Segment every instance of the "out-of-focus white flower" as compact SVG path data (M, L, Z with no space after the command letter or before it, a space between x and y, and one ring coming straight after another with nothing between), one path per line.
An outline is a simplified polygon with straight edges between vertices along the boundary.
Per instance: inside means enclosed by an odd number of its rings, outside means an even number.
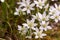
M58 11L59 10L60 13L60 5L57 5L55 2L55 7Z
M58 6L56 3L55 5L50 7L50 10L49 10L50 11L49 14L50 14L50 18L55 20L54 21L57 23L60 20L60 9L59 8L60 8L60 5ZM55 6L55 7L54 6Z
M45 4L45 2L48 0L37 0L39 1L35 0L34 2L35 2L37 8L38 6L41 10Z
M14 15L19 15L19 11L21 10L16 8L16 12L14 12Z
M48 22L43 21L39 24L41 25L39 29L42 30L48 31L46 30L48 29L52 29L52 27L47 25L50 23Z
M42 38L47 35L44 33L43 34L43 30L36 29L36 32L34 32L36 40L38 38Z
M50 18L55 20L56 24L60 19L60 15L57 13L52 16Z
M42 14L38 12L36 15L37 16L32 15L34 19L38 19L38 21L48 21L49 19L49 15L46 15L46 12L45 12Z
M18 25L18 30L22 30L22 26Z
M19 33L25 34L28 30L28 29L23 26L23 27L19 25L18 26Z
M49 8L49 13L50 15L59 14L60 15L60 5L59 6L56 4L54 6L50 6L50 8ZM55 7L54 7L55 6Z
M4 0L0 0L2 2L6 1Z
M42 15L41 13L39 19L40 17L40 21L48 21L49 20L49 16L48 14L47 16L45 11Z
M50 16L51 15L55 14L57 10L56 9L54 6L50 6L49 11Z
M21 5L18 7L23 7L22 10L23 11L27 11L27 13L31 13L30 9L31 10L34 10L33 6L34 8L35 4L36 3L31 3L30 0L22 0L22 2L19 2L17 3Z
M40 20L40 15L42 14L38 12L37 14L36 12L36 16L34 15L32 15L33 18L39 20Z
M27 19L27 23L23 23L23 27L24 26L28 28L30 28L34 30L36 29L34 27L38 24L34 23L36 21L34 19L30 20Z

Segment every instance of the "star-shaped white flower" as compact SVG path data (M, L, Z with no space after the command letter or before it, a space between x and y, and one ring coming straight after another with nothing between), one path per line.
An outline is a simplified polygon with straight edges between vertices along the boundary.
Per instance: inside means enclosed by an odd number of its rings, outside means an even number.
M36 13L36 15L32 15L33 18L38 20L39 22L41 13L37 12L39 13Z
M43 30L38 30L40 29L36 28L36 32L34 32L36 40L38 38L42 38L47 35L44 33L43 34Z
M56 4L54 6L50 6L50 8L49 8L49 15L53 15L57 13L60 15L60 5L59 6ZM54 7L55 6L55 7Z
M48 21L49 19L49 15L46 14L46 12L43 12L43 14L40 14L40 21Z
M48 0L37 0L39 1L35 0L34 2L35 2L37 8L38 6L41 10L45 4L45 2Z
M49 11L49 15L54 15L56 12L57 11L55 7L54 6L50 6Z
M38 24L34 23L36 21L34 19L30 20L27 19L27 23L23 23L23 27L24 26L29 29L30 28L34 30L36 29L34 27Z
M60 20L60 16L59 13L57 13L53 15L50 17L52 20L53 18L56 23Z
M23 26L23 27L19 25L18 26L19 33L25 34L28 30L28 29Z
M19 2L17 3L21 5L18 7L22 7L22 11L27 11L28 14L32 12L29 10L34 10L34 8L33 8L35 5L35 3L31 3L30 0L22 0L22 2Z
M50 11L49 14L51 19L54 19L54 20L57 23L60 20L60 5L58 6L55 2L54 6L50 6L49 12ZM54 7L55 6L55 7Z
M52 27L47 25L50 23L48 22L43 21L39 24L41 25L39 29L42 30L48 31L46 30L51 29L52 29Z
M34 15L32 15L34 19L38 19L38 21L48 21L49 19L49 15L46 15L46 12L45 12L42 14L38 12L37 14L36 12L36 16Z

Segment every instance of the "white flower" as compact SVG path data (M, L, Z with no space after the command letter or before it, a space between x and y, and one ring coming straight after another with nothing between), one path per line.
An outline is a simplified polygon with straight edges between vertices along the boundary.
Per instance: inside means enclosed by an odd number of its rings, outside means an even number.
M60 16L59 13L57 13L53 15L50 17L52 20L53 18L56 23L60 20Z
M36 12L36 16L32 15L34 19L38 19L38 21L48 21L49 19L49 15L46 15L46 12L45 12L42 14L38 12L37 14Z
M32 15L33 18L39 20L40 20L40 15L42 14L38 12L37 14L36 12L36 16L34 15Z
M48 31L46 30L48 29L52 29L52 27L47 25L49 24L49 22L41 21L43 22L39 24L41 25L39 29L42 30Z
M2 2L6 1L4 0L0 0Z
M18 30L22 30L22 26L18 25Z
M38 38L42 38L47 35L45 33L44 34L42 30L39 31L39 29L36 29L36 32L34 32L36 40Z
M49 14L51 19L54 19L54 21L57 23L60 20L60 9L59 8L60 8L60 6L57 6L57 4L55 4L55 5L50 7L50 10L49 11L50 11ZM54 7L55 6L55 7Z
M34 3L35 1L36 6L40 8L41 10L45 4L45 2L48 0L37 0L39 1L35 0Z
M60 5L57 5L55 2L55 5L54 5L56 9L60 12Z
M50 15L53 15L57 13L60 15L60 5L58 7L56 3L54 6L50 6L50 8L49 8L49 13ZM54 7L55 6L55 7Z
M34 23L36 21L34 19L30 20L27 19L27 23L23 23L23 27L24 26L28 28L30 28L34 30L36 29L34 27L38 24Z
M49 15L46 14L46 12L42 13L44 14L40 14L40 21L48 21L49 19Z
M49 15L51 15L55 14L57 10L56 9L54 6L50 6L49 11Z
M34 8L33 8L35 5L35 3L31 3L30 0L24 0L21 2L19 2L17 3L21 5L18 7L23 7L22 11L27 11L27 13L28 13L32 12L29 10L34 10Z
M18 26L19 33L25 34L28 30L28 29L23 26L23 27L19 25Z
M19 15L19 11L21 10L16 8L16 12L14 12L14 15Z

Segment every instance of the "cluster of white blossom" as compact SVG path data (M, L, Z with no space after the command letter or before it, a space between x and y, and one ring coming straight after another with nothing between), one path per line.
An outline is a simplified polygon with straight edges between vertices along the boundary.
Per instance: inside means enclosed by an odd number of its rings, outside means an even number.
M27 37L31 38L32 34L35 34L35 38L42 38L48 34L46 34L43 32L51 29L52 29L51 25L48 24L50 24L50 20L54 19L52 20L55 21L57 23L60 19L60 5L57 5L55 2L54 6L50 6L49 3L47 2L48 0L32 0L34 1L28 0L23 0L17 3L18 5L19 3L19 7L17 8L16 9L16 13L15 11L14 15L19 15L20 17L20 12L22 12L22 14L25 13L28 15L29 14L31 14L31 18L32 16L31 20L27 19L26 18L26 23L23 23L22 26L18 25L18 27L19 33L27 35L26 37ZM37 10L35 14L34 13L35 10ZM29 31L29 37L27 34ZM42 10L44 12L41 12L41 10ZM46 5L46 1L47 3ZM41 9L45 9L43 10ZM32 11L34 12L31 12ZM47 13L47 11L48 11L48 12ZM37 22L36 23L36 21L37 21ZM33 30L35 31L32 31Z

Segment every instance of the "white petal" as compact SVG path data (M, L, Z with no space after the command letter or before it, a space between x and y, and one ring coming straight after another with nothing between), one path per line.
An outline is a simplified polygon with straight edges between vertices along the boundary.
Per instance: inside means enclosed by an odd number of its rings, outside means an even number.
M58 19L55 19L56 24L58 21Z
M31 22L34 22L36 20L32 18Z
M52 29L52 27L51 26L47 26L48 29Z
M37 35L37 32L34 32L35 35Z
M46 12L45 13L44 11L43 16L46 16Z
M46 36L46 34L42 33L40 37L43 38L43 36Z
M22 11L26 11L27 9L28 8L23 8Z
M42 21L42 25L46 24L45 23L45 21Z
M24 26L29 26L25 23L21 24Z
M38 15L41 20L42 18L42 14L38 12Z
M27 11L28 15L30 12L29 8Z
M27 24L31 23L30 22L27 18Z
M14 15L19 15L19 13L17 12L15 12Z
M35 5L35 3L33 3L29 6L32 7L36 6Z
M30 10L36 10L34 8L30 8Z
M36 19L36 16L34 15L31 16L35 19Z
M40 6L38 7L41 9L44 7Z
M57 4L55 2L55 6L57 9Z
M18 26L18 30L21 30L22 27L19 25Z
M31 39L31 36L27 36L25 37Z
M35 1L34 0L35 4L39 4L37 3L39 2Z
M49 18L53 19L56 17L52 16Z
M47 31L47 28L44 28L45 31Z
M41 30L45 30L44 29L41 25L39 29Z
M32 27L33 30L37 29L33 27Z
M59 15L59 19L60 21L60 17Z
M18 11L20 10L16 8L17 13Z
M38 37L39 36L35 36L36 40Z
M34 26L37 26L37 23L34 23Z

